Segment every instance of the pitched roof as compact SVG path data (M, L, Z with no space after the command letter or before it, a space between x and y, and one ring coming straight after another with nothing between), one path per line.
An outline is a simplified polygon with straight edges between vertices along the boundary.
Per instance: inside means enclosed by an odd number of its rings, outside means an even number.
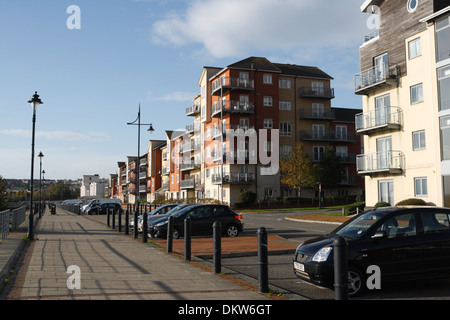
M274 64L267 59L263 57L250 57L232 64L228 66L228 68L249 69L261 70L268 71L277 72L281 72L281 70L277 68Z
M304 66L290 64L286 64L274 63L275 66L279 68L282 74L297 76L301 77L316 78L334 80L331 76L324 72L320 69L316 67Z

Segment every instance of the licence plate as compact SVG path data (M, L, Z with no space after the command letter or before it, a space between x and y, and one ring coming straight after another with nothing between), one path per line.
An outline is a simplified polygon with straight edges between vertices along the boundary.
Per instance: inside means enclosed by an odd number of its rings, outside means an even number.
M305 271L304 264L298 263L299 262L294 262L294 267L295 269L303 272Z

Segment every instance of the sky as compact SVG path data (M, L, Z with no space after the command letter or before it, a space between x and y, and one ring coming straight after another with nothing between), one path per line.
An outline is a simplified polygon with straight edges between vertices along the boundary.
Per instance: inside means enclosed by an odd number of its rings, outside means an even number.
M371 32L367 23L369 16L360 12L361 0L188 0L2 0L0 4L0 176L9 179L29 179L31 175L32 107L27 102L37 90L43 103L37 110L34 170L34 177L39 179L39 152L43 152L42 165L46 179L78 179L85 175L98 174L103 178L117 172L117 162L137 154L137 126L126 125L135 120L141 107L141 123L152 124L156 132L151 135L141 126L141 155L145 153L149 139L166 140L165 130L182 129L193 120L185 115L185 110L200 91L198 81L204 66L223 67L251 56L265 57L272 62L316 66L332 76L336 97L332 102L332 107L362 108L362 98L354 94L353 83L355 74L359 72L359 48L363 42L363 36Z

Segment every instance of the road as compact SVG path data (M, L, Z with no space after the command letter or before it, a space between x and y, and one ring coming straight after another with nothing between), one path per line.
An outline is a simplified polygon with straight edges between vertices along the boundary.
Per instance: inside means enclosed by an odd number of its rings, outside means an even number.
M334 229L336 225L316 223L306 223L290 221L285 219L286 216L292 215L295 213L244 213L245 230L241 235L255 235L259 227L265 227L269 234L274 234L299 244L303 241L307 239L328 233ZM450 300L450 277L449 279L427 280L416 281L408 283L404 283L382 284L382 290L366 291L356 298L363 300L372 299L379 299L392 300L399 299L436 300L441 299ZM292 268L292 254L284 255L269 255L269 283L284 290L280 290L282 294L292 292L304 297L315 300L334 299L334 292L333 290L316 286L303 281L295 277ZM222 259L222 266L239 274L244 274L254 279L258 279L257 256L248 257L230 258Z

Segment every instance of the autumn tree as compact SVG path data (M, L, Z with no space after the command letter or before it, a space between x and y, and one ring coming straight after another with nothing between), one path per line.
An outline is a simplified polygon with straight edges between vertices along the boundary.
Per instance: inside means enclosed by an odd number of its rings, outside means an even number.
M290 158L285 158L281 159L280 164L281 182L292 187L293 188L298 190L299 198L301 193L302 188L309 188L314 187L316 183L315 172L315 165L305 151L302 145L298 144L294 146L294 147Z

